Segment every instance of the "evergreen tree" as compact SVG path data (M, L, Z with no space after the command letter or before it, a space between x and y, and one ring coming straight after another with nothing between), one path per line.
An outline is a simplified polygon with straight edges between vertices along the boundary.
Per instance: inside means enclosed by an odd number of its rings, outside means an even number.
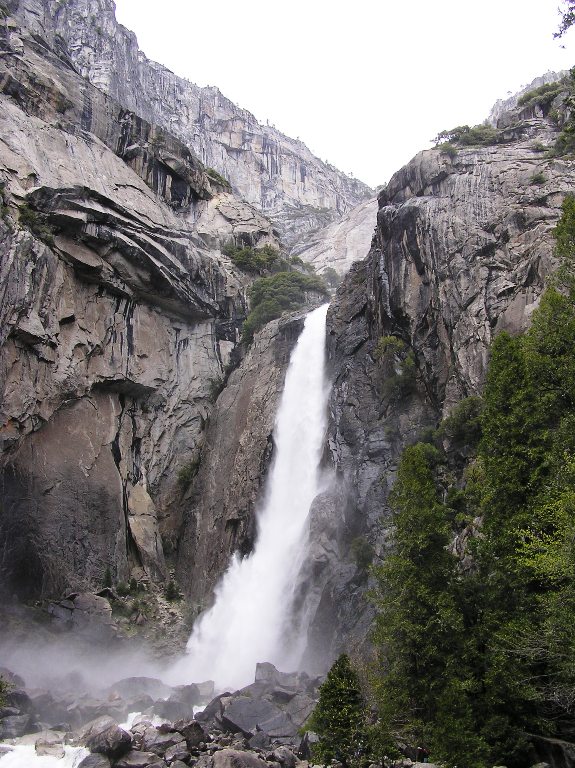
M316 732L321 739L314 749L314 758L326 764L335 759L347 767L357 764L367 744L366 725L366 710L362 697L358 677L347 655L342 654L332 666L324 682L320 687L318 703L308 723L309 728Z

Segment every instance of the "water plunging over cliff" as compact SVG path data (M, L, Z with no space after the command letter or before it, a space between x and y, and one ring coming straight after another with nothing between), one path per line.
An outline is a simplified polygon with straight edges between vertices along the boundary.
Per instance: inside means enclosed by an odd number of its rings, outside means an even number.
M319 489L320 477L319 466L325 429L328 389L324 374L326 305L311 312L291 356L274 431L275 454L258 517L258 535L253 553L244 559L234 556L226 573L217 587L215 604L197 623L188 642L187 655L174 671L178 677L196 681L212 678L218 687L240 687L252 682L256 663L268 660L281 668L294 667L299 661L300 645L288 630L295 586L306 543L306 525L310 506Z

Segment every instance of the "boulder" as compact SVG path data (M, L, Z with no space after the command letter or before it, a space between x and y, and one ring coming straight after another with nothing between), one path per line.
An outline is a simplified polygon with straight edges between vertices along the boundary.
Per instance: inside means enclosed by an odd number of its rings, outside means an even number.
M114 768L165 768L165 763L159 756L151 752L132 750L126 754L114 763Z
M115 725L115 721L109 716L105 715L86 723L73 734L72 739L72 743L83 746L86 746L89 739L96 734L101 732L114 725Z
M152 727L145 730L141 740L141 750L154 753L160 756L164 755L168 749L180 743L185 743L183 735L179 732L161 733L156 727Z
M3 718L0 722L0 740L4 739L17 738L27 733L29 733L32 726L32 719L30 715L26 714L22 715L14 715Z
M189 760L190 754L185 741L181 741L167 749L164 754L164 759L167 764L170 765L177 761L181 761L185 762Z
M287 746L280 746L274 750L268 758L270 758L279 763L284 768L295 768L297 757Z
M122 679L111 685L108 692L117 694L124 699L129 699L142 696L149 696L154 699L165 699L172 695L174 689L164 683L160 679L142 676L135 676Z
M100 754L91 754L82 760L83 761L79 764L78 768L111 768L111 763L108 757L104 755Z
M35 745L35 751L38 756L48 756L60 759L64 757L65 753L63 739L63 735L53 734L47 734L36 740Z
M285 717L284 713L273 704L265 699L254 699L246 697L236 697L225 707L221 717L223 726L228 730L234 732L240 731L248 738L258 730L263 730L268 733L267 729L260 725L267 722L274 731L280 720Z
M268 734L267 734L262 731L257 731L248 741L248 745L250 749L259 749L261 750L269 748L271 744L271 740Z
M111 758L118 758L130 750L132 743L132 738L131 734L114 724L100 731L95 731L86 741L86 747L92 752L103 754Z
M224 749L215 753L213 757L213 768L270 768L269 764L253 753L229 749Z
M196 749L202 742L205 743L211 740L210 737L199 722L194 720L190 721L177 721L174 726L177 730L185 739L188 749Z

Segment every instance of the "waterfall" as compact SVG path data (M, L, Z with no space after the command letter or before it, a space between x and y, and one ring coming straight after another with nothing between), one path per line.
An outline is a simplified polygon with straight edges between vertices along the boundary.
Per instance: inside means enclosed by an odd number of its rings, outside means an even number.
M294 596L294 589L306 545L307 521L310 506L319 489L320 477L319 467L325 430L328 388L324 378L326 304L307 315L303 330L291 355L274 430L275 452L262 503L257 514L258 531L254 551L244 560L235 555L216 589L214 605L196 624L187 645L187 655L173 672L194 682L212 678L219 689L239 688L252 682L257 662L269 661L288 670L298 663L302 648L290 631L290 617Z

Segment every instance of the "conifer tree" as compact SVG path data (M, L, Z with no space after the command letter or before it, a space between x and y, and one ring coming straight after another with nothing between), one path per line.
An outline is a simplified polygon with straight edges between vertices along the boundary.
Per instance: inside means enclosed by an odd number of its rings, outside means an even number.
M318 703L308 723L309 727L319 735L320 741L314 748L313 758L326 764L335 759L347 767L356 765L366 745L366 710L362 696L358 677L346 654L342 654L332 666L324 682L320 687Z

